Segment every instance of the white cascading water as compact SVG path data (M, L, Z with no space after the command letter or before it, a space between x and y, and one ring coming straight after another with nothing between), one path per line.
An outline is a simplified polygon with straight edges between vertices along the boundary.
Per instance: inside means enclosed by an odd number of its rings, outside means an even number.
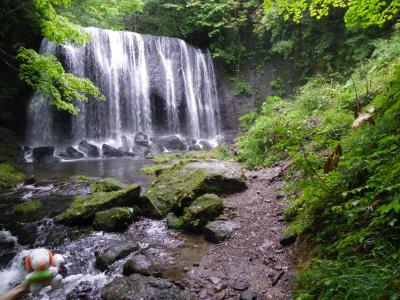
M60 114L37 92L32 96L28 109L28 144L32 146L73 144L85 139L100 143L112 141L116 144L120 143L123 137L132 136L139 131L149 135L160 134L178 134L197 139L216 139L220 132L220 123L218 97L212 59L209 52L195 48L178 39L145 35L129 32L114 31L95 28L86 28L93 40L83 47L79 47L69 44L57 46L46 40L42 41L41 54L54 55L63 63L66 70L80 77L86 77L93 81L107 99L106 101L97 101L91 98L88 103L76 103L81 113L73 117Z

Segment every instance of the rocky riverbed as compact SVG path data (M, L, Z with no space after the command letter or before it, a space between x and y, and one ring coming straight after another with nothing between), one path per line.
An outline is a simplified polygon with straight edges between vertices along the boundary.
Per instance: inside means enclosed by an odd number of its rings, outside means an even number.
M140 187L97 178L75 177L69 180L38 182L0 194L0 205L6 212L0 219L3 229L0 233L0 293L19 281L23 279L22 259L27 249L44 246L64 255L67 259L69 271L62 290L54 291L45 290L37 299L249 299L290 299L290 277L292 266L290 247L283 247L278 243L284 228L282 213L283 202L278 198L276 188L282 174L282 167L244 172L236 162L209 160L177 162L160 172L148 189L140 191ZM34 218L27 218L26 209L32 211Z

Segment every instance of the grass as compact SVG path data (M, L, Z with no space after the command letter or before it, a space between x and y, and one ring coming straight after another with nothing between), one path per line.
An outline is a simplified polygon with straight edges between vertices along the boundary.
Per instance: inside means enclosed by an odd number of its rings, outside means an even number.
M32 200L16 205L12 211L12 215L19 220L24 221L30 221L34 220L43 207L43 205L41 201L37 200Z
M156 155L153 158L154 165L143 167L140 171L146 174L158 176L164 171L170 169L179 164L183 164L196 161L203 160L228 160L233 158L233 153L231 149L226 145L219 145L219 146L209 151L192 151L176 153L168 153Z
M14 168L14 167L7 163L1 163L0 166L0 190L8 189L14 187L18 184L17 183L21 182L25 180L25 176Z
M269 97L258 113L247 114L241 118L244 135L238 139L238 158L250 168L273 165L283 159L291 161L291 166L287 179L289 186L286 190L293 200L285 211L285 217L289 224L286 234L296 232L301 242L307 239L313 247L308 250L314 254L310 260L299 266L294 293L297 299L400 299L400 276L399 272L400 254L400 160L400 33L395 33L391 39L375 41L376 49L371 58L361 63L348 78L335 74L316 75L290 98ZM352 127L355 113L366 111L371 106L376 108L372 124L364 124L356 129ZM324 165L333 154L339 144L342 150L336 165L324 171Z

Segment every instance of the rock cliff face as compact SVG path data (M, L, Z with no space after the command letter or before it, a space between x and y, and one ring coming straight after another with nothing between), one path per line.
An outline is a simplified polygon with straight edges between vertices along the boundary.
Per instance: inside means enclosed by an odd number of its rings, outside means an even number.
M215 61L215 70L217 81L217 88L220 101L221 130L224 134L226 143L232 142L238 135L240 131L239 121L239 117L249 112L256 111L265 100L267 96L273 95L282 92L273 89L270 83L276 80L282 80L283 84L283 90L288 93L293 87L296 79L295 65L286 60L274 60L259 68L254 61L243 67L240 75L243 82L249 84L251 96L235 96L235 83L230 74L225 69L221 63Z

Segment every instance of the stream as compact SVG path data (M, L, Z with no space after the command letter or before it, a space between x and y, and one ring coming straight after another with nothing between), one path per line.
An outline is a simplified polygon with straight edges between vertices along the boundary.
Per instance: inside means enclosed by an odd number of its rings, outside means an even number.
M38 297L26 296L25 299L77 299L76 294L83 290L88 299L100 299L101 288L117 276L122 276L122 268L124 263L135 255L144 254L152 260L154 264L161 272L163 277L169 280L180 280L185 276L184 268L200 262L209 245L202 236L185 234L167 229L165 220L154 220L142 218L131 224L127 230L121 233L109 233L94 231L89 228L70 228L53 223L53 217L59 213L69 205L74 195L89 193L88 187L81 184L60 185L60 181L64 182L69 177L79 175L102 177L115 177L127 184L137 182L145 188L150 184L150 178L139 172L141 167L152 164L150 161L125 158L116 159L75 161L77 162L63 162L50 165L28 164L21 167L25 173L34 175L39 181L34 185L22 185L13 190L0 194L0 208L2 212L0 219L0 295L16 284L22 281L26 275L22 261L29 249L41 247L45 247L63 255L67 261L68 275L63 280L63 288L52 292L50 288L44 289ZM95 268L96 253L104 251L108 247L126 242L139 243L140 248L123 259L116 261L106 272L102 272ZM43 202L44 207L43 216L39 221L31 222L16 222L11 215L12 207L29 199L37 199Z

